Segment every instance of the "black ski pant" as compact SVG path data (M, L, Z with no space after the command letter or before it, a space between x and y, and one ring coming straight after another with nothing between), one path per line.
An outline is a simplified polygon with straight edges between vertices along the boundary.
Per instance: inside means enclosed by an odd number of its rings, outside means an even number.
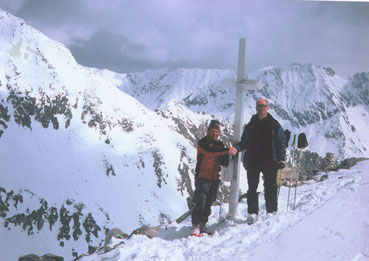
M248 188L247 194L248 214L259 214L259 206L257 189L259 184L260 172L264 173L263 174L264 180L264 189L265 195L264 193L266 208L266 212L271 213L277 210L278 206L277 197L277 184L276 180L277 176L277 170L275 167L265 164L254 164L256 165L249 166L247 170L247 175L249 190Z
M195 187L194 198L193 200L196 205L192 214L192 225L206 224L211 213L211 207L212 203L216 200L217 193L219 185L219 180L212 181L212 180L201 179L195 178Z

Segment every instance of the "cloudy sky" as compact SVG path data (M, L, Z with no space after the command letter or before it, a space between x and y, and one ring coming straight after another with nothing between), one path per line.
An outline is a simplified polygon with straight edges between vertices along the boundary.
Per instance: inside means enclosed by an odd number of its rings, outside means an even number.
M300 63L312 63L333 68L339 74L344 76L363 71L369 72L369 2L363 2L275 0L91 0L0 0L0 8L22 18L28 23L50 37L65 44L71 51L80 64L100 68L104 68L119 72L134 72L159 68L215 68L236 70L239 37L246 37L246 73L265 67L285 65L295 62Z

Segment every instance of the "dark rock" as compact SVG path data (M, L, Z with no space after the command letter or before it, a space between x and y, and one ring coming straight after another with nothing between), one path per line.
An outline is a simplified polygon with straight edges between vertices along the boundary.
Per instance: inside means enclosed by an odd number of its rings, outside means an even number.
M54 255L49 253L50 254L46 254L42 256L41 260L44 261L64 261L64 258L59 256Z
M150 226L146 225L144 225L139 228L133 231L128 237L128 239L132 237L134 235L145 235L149 238L151 239L157 236L158 233L160 229L159 227Z
M357 164L357 162L359 162L368 159L366 158L357 158L351 157L353 158L348 158L342 161L339 167L340 168L344 169L348 169Z
M26 256L22 256L17 260L20 261L64 261L64 258L59 256L54 255L49 253L50 254L46 254L41 257L34 254L24 255Z
M30 254L28 255L22 256L17 260L20 261L41 261L41 257L38 256L34 254Z

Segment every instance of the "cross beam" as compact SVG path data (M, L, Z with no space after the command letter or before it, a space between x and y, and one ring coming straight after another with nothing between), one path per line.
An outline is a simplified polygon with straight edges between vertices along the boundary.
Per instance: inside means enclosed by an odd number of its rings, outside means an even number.
M244 89L255 90L259 90L263 87L259 81L255 80L249 80L245 75L245 56L246 38L240 38L239 43L238 66L237 79L225 79L222 83L226 85L236 87L235 117L234 122L234 141L240 141L243 129L244 107L243 99L242 98ZM237 213L239 192L239 175L242 161L240 152L236 156L232 157L228 168L232 174L231 179L229 211L228 216L230 218L234 217Z

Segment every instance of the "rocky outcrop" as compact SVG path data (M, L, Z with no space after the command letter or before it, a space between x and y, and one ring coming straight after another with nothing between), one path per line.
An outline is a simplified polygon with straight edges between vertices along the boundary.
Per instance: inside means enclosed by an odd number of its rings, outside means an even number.
M4 227L11 229L18 226L29 235L38 234L42 229L58 230L57 239L62 248L64 245L64 241L69 240L77 241L81 235L85 235L84 240L89 244L94 236L96 239L101 228L96 222L92 213L85 213L84 209L85 207L83 203L76 203L71 199L67 199L60 207L54 206L50 206L46 200L38 197L33 193L29 191L22 193L16 193L12 190L8 192L4 187L0 187L0 215L4 220ZM39 205L33 209L30 207L24 208L31 205ZM24 211L21 209L27 209Z
M64 261L64 258L62 257L51 254L46 254L42 256L38 256L34 254L28 254L30 255L25 255L20 257L18 260L19 261Z

